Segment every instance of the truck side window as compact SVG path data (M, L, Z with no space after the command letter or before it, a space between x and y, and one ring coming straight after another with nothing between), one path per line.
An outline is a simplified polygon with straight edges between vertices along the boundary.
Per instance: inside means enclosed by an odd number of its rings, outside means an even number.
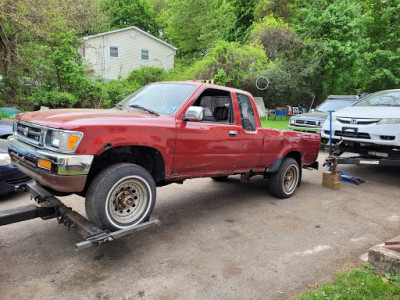
M208 89L204 91L194 103L193 106L199 106L204 108L204 118L203 122L213 122L225 124L230 124L234 123L232 104L230 92L220 90L212 89Z
M237 93L237 97L240 109L240 112L242 124L244 130L249 131L255 131L256 129L256 123L255 116L252 104L250 99L248 95Z

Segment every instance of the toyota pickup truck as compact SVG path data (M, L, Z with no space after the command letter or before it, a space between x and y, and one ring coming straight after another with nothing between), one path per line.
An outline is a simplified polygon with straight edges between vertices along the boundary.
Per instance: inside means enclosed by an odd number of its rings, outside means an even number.
M242 90L204 83L192 82L163 82L147 85L126 98L111 109L64 109L41 111L19 114L14 123L13 134L9 139L9 152L13 165L32 178L53 195L65 195L75 193L85 197L85 206L88 219L98 227L113 231L129 228L149 219L156 200L156 187L172 183L181 183L188 178L209 177L217 181L223 181L230 175L241 174L243 180L248 181L252 176L261 175L268 179L270 192L276 197L289 198L300 184L303 167L318 167L317 159L320 142L320 135L263 128L252 95Z

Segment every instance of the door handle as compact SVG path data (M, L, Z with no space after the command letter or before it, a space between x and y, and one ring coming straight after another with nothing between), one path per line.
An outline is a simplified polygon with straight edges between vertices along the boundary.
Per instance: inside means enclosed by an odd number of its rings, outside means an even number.
M238 136L238 132L235 130L230 130L229 132L229 136L232 137L237 137Z

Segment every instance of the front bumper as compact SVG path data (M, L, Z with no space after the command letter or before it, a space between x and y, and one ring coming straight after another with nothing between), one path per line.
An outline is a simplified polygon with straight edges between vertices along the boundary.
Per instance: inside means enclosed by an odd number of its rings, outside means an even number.
M292 125L290 125L287 127L291 130L304 132L319 133L321 132L321 127L304 127Z
M343 140L345 142L350 142L358 144L364 143L365 144L373 144L382 146L399 147L400 145L400 124L387 124L379 125L375 124L367 125L361 125L343 124L337 121L332 123L332 140L335 141ZM329 122L326 122L323 127L321 133L322 138L329 139L330 131ZM350 130L354 132L354 134L344 134L345 130Z
M87 177L93 160L93 155L77 155L61 154L54 152L37 148L20 141L13 136L10 136L8 140L9 153L12 160L12 164L25 174L36 180L41 184L61 192L79 192L83 190L85 186ZM51 162L51 170L39 167L38 162L39 159L43 159Z

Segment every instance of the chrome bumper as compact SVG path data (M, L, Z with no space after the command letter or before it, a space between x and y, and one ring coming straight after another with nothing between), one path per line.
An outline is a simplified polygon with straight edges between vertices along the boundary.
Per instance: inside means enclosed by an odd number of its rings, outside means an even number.
M309 132L320 133L321 131L321 127L305 127L289 125L288 128L289 129L295 131Z
M26 160L35 164L37 168L48 171L50 173L60 175L88 175L94 156L92 155L77 155L61 154L46 150L36 148L18 140L13 136L8 137L8 146L10 154L13 152L18 155L18 158L22 161ZM53 166L51 171L47 169L39 167L37 163L38 159L43 159L51 161Z

